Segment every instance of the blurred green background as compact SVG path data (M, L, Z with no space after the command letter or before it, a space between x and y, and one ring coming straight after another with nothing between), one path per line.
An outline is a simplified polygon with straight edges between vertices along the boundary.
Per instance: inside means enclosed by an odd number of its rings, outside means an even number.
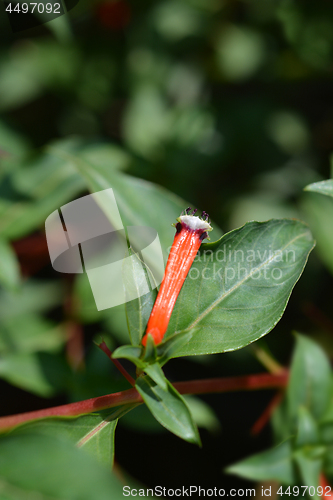
M49 261L44 232L44 219L63 204L89 191L86 183L75 175L72 165L51 154L57 145L98 159L105 171L115 168L165 187L191 204L207 211L225 232L249 221L293 216L309 223L318 243L300 283L296 287L283 319L260 345L268 347L280 363L288 365L294 341L292 329L310 335L333 354L332 274L333 270L332 201L317 194L301 192L307 184L330 177L330 155L333 148L333 3L304 0L210 0L100 1L81 0L69 13L35 28L12 33L3 4L0 19L0 247L2 286L0 301L0 362L1 414L11 414L120 390L128 387L91 341L102 332L114 347L127 340L122 308L101 315L96 311L86 279L56 274ZM196 449L161 430L141 408L124 418L116 433L116 463L145 484L172 486L191 484L235 486L251 484L231 476L222 476L222 467L271 445L271 432L268 427L257 437L250 436L250 429L274 394L266 392L205 396L222 425L218 431L214 418L202 431L203 449ZM173 380L255 373L263 370L251 346L236 353L170 361L165 372ZM171 226L160 213L161 225Z

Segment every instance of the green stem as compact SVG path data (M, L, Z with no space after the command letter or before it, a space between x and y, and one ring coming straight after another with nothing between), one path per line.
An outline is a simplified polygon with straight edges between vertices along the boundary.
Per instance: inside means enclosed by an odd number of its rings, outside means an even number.
M122 405L142 403L142 399L136 389L134 388L124 391L64 405L0 418L0 430L5 431L25 422L48 417L75 416L99 411L104 409L111 408ZM282 388L287 385L288 377L288 371L284 370L278 374L273 374L267 373L244 376L179 382L174 383L174 387L182 394L193 394L220 393L241 390L253 390Z

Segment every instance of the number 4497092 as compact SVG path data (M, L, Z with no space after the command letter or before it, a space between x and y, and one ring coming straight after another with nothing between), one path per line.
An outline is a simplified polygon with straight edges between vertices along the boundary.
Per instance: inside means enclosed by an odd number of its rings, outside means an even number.
M305 496L306 494L311 497L319 496L323 498L327 497L328 498L332 498L331 490L331 486L319 486L316 488L313 486L293 486L291 490L290 486L284 490L282 486L277 490L277 495L281 495L294 496L298 497L299 496Z
M45 12L49 14L52 13L56 13L61 14L60 9L60 3L53 3L55 4L49 3L46 4L42 3L21 3L23 4L17 3L13 4L14 6L13 8L11 3L9 3L6 8L6 12L13 13L33 13L35 11L41 14Z

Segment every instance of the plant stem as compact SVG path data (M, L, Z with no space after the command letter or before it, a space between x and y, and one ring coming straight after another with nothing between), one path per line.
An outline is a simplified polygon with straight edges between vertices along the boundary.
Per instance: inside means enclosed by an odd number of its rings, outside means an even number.
M260 346L252 345L252 350L254 354L260 363L271 373L278 373L284 370L283 366L278 363L272 356L272 355L261 347Z
M256 421L252 427L250 431L252 435L256 435L259 434L268 422L271 417L272 414L277 406L281 403L283 396L283 391L280 391L276 393L260 416Z
M73 403L41 410L3 417L0 418L0 430L4 431L28 421L49 417L76 416L122 405L142 403L142 399L136 389L134 388L128 390ZM287 385L288 377L288 371L284 369L284 372L277 374L272 374L266 373L235 377L219 378L200 380L196 380L174 383L174 387L182 394L193 394L220 393L241 390L253 390L283 388Z
M104 341L103 340L100 344L96 344L109 358L114 364L117 368L131 385L133 387L135 387L135 381L132 377L122 365L118 360L113 358L111 350L109 349Z

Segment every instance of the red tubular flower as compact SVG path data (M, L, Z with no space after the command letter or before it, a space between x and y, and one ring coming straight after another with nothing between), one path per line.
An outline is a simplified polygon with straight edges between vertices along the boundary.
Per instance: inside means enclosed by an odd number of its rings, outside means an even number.
M162 340L167 329L172 312L177 298L199 248L203 240L208 237L207 232L212 230L211 226L208 222L208 215L204 211L201 217L194 216L196 209L189 215L190 208L187 208L186 215L182 215L176 220L179 221L175 225L177 231L171 248L164 275L155 303L148 321L146 333L142 340L142 344L145 346L147 342L148 334L152 335L155 345L159 344Z

